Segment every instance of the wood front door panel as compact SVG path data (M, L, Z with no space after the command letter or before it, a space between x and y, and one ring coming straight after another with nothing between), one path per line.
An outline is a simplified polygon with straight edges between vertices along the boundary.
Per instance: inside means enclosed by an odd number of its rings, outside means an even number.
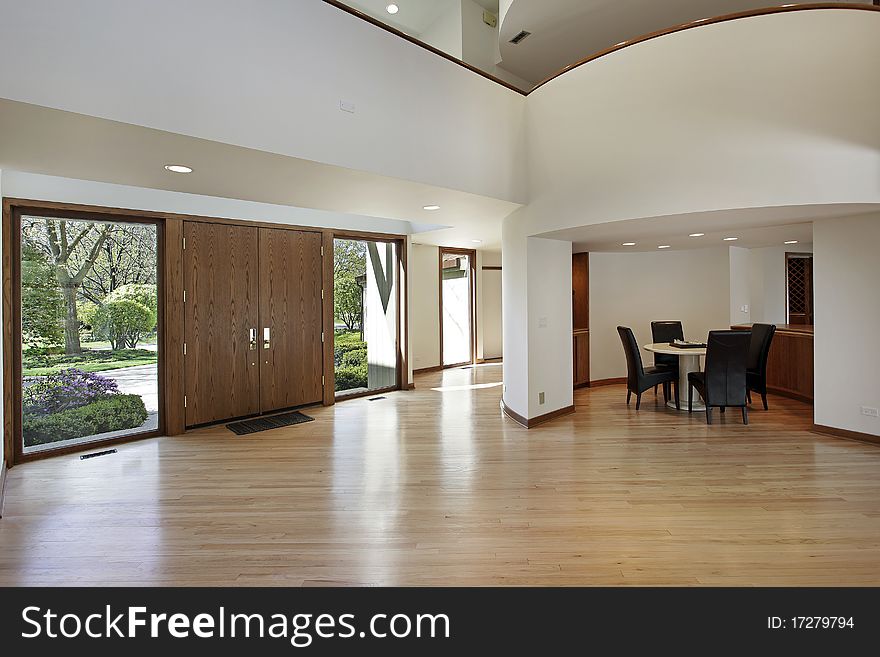
M251 351L249 342L250 332L259 326L258 301L259 292L257 228L199 222L185 222L184 277L185 301L184 305L186 425L190 426L259 413L259 348Z
M260 309L259 342L261 411L266 412L321 401L323 395L322 302L322 278L321 233L313 232L261 228L259 234L260 264Z

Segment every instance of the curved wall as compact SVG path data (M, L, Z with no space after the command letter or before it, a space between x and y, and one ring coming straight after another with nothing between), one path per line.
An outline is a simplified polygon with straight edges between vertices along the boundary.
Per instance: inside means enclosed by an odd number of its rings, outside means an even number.
M625 48L567 72L529 95L526 100L531 234L607 221L718 209L823 203L880 201L880 135L877 112L880 102L880 12L833 9L795 12L752 17L681 31Z

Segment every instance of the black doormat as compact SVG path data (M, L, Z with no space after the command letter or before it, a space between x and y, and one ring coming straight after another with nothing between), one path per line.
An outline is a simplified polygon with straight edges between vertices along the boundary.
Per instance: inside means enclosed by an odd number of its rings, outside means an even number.
M243 435L312 421L315 419L297 411L277 415L252 419L241 421L226 425L227 428L238 435Z

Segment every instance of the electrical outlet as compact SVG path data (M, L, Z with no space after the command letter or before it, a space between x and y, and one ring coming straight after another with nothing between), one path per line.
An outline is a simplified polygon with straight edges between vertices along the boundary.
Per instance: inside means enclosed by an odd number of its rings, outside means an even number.
M546 316L543 316L538 318L538 328L546 328L548 325L548 320Z
M539 392L538 395L538 400L540 405L543 405L545 402L545 393L543 392Z
M862 406L861 411L862 415L872 417L880 417L880 411L878 408Z

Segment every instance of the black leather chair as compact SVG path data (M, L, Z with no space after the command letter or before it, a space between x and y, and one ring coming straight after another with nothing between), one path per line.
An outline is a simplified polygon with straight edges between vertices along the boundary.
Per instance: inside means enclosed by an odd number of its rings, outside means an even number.
M679 321L651 321L652 338L654 343L669 343L676 339L684 340L683 324ZM676 355L654 353L654 363L655 367L673 370L678 374L679 359Z
M761 394L764 410L768 410L767 391L767 367L769 352L776 329L776 325L755 323L751 329L751 338L746 377L747 381L747 395L749 403L751 403L751 391Z
M741 407L743 424L748 424L748 411L746 401L746 367L748 358L751 336L750 331L719 330L709 332L704 372L691 372L688 376L688 411L692 413L693 391L695 387L705 402L707 423L712 424L711 410L712 406L721 407L722 414L727 407Z
M678 373L667 369L654 367L644 368L639 349L634 334L630 328L618 326L617 329L621 339L626 357L627 365L627 404L629 404L633 393L637 396L636 410L640 409L641 396L643 392L657 385L663 385L665 401L668 401L670 384L674 384L674 389L676 407L680 409L680 401L678 385Z

